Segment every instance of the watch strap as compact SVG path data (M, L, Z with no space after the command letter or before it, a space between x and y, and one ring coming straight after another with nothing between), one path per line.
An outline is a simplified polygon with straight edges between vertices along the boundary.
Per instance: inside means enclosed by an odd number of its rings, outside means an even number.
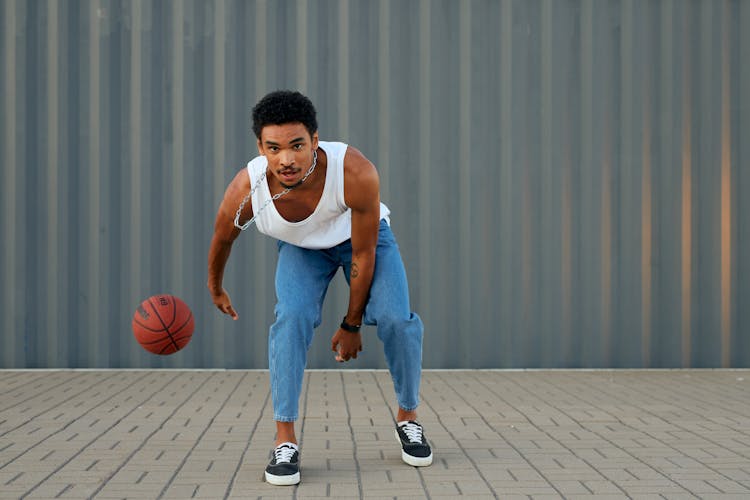
M346 318L345 316L340 325L340 328L348 332L353 333L357 333L360 331L361 325L354 325L347 323Z

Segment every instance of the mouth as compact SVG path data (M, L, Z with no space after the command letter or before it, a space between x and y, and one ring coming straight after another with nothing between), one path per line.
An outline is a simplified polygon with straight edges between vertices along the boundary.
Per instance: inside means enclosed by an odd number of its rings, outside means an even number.
M290 184L292 182L298 177L301 170L299 169L289 169L285 170L278 171L278 175L280 180L286 184Z

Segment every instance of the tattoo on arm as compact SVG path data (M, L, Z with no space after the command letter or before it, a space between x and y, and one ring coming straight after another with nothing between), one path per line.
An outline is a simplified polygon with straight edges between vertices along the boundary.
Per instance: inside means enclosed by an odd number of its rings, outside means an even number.
M353 278L357 278L359 274L358 266L356 262L353 262L351 265L350 277L353 279Z

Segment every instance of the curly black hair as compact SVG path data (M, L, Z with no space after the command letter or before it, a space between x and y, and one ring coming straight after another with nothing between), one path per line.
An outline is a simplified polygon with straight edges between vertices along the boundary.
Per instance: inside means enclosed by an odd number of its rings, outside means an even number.
M268 94L261 99L252 110L253 131L259 140L263 127L267 125L278 125L297 122L302 123L312 136L318 129L315 108L310 100L300 92L285 90L278 90Z

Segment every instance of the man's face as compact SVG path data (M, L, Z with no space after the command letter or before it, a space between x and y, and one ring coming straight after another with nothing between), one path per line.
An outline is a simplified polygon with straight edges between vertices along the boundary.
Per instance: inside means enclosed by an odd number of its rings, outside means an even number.
M303 124L298 122L279 125L267 125L263 127L258 144L259 153L267 157L269 170L279 182L286 186L292 186L298 183L307 172L313 162L313 151L318 147L318 133L316 132L311 136Z

